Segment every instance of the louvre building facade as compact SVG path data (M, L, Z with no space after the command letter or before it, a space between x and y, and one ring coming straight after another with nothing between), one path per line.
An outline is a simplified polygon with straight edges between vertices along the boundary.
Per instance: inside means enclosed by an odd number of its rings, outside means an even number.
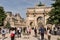
M21 14L17 13L15 15L11 12L6 12L7 17L6 18L4 21L4 27L7 23L8 22L9 22L12 28L13 27L20 27L25 26L25 24L24 19L19 15Z
M51 10L53 8L49 7L48 7L44 5L45 6L36 6L31 8L27 8L26 17L25 19L21 17L19 13L16 13L14 16L12 12L6 12L7 17L6 18L4 22L4 27L7 23L8 22L9 22L12 28L13 27L28 27L26 26L33 27L39 27L42 23L46 28L46 22L48 17L49 19L49 16L47 15ZM49 24L48 26L50 26Z

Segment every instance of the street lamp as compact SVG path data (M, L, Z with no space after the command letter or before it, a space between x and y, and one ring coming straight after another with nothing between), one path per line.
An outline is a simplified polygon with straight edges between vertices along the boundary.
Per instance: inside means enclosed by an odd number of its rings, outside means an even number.
M35 15L36 12L34 7L34 14L33 12L34 18L34 28L35 26L35 19L36 13Z
M46 13L45 8L43 13L44 17L44 22L45 24L43 25L46 25L45 20Z

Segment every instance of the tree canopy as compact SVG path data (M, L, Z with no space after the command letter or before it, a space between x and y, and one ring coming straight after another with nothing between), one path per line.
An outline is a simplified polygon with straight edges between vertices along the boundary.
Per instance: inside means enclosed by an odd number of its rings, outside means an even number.
M52 24L56 24L54 25L59 24L60 24L60 0L52 0L55 1L52 5L53 8L52 9L49 13L50 18L49 16L47 23Z
M7 28L11 28L11 26L9 22L7 20L7 24L4 26Z
M4 19L6 18L6 15L3 7L1 5L0 7L0 26L3 26Z

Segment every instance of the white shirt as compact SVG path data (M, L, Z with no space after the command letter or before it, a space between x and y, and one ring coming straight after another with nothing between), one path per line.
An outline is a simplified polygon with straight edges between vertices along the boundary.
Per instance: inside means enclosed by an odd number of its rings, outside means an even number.
M51 30L48 30L47 33L47 35L52 35L48 32Z
M15 31L11 31L11 33L15 34Z
M18 31L20 28L17 28Z

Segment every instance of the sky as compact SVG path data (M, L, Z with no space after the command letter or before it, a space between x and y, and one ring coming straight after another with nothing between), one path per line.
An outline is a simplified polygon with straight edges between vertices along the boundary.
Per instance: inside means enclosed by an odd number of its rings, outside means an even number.
M27 8L33 7L40 2L41 2L47 6L51 6L52 1L50 0L0 0L0 6L3 6L5 11L8 12L6 11L11 11L13 14L20 13L21 17L26 18L26 12Z

